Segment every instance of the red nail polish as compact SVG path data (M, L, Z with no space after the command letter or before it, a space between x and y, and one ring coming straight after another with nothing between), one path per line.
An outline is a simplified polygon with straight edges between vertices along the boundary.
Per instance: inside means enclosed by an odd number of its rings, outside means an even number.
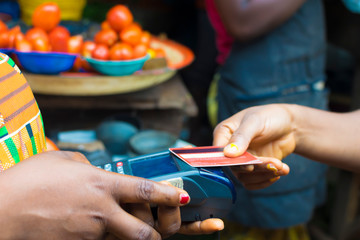
M190 198L189 195L185 194L181 193L183 194L180 194L180 204L184 204L188 203Z

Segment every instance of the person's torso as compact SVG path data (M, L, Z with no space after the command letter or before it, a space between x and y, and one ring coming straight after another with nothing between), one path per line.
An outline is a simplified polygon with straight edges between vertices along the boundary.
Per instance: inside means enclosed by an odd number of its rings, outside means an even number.
M225 63L220 70L222 84L228 88L229 94L237 95L240 98L258 98L273 97L290 88L295 85L312 83L324 80L325 52L325 29L323 15L323 8L321 0L308 0L304 4L291 18L273 31L246 44L235 41L230 54Z

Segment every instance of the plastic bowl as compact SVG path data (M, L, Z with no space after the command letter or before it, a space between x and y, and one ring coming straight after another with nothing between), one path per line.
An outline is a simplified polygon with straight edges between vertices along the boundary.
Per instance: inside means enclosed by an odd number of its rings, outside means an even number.
M97 128L96 133L97 138L103 142L106 148L111 154L116 155L122 155L127 154L129 146L129 142L130 138L138 132L137 127L127 122L121 121L105 121L100 124Z
M85 58L92 67L97 71L103 74L113 76L123 76L130 75L139 70L142 68L146 60L151 56L147 55L144 57L131 60L112 61L108 60L107 61L103 60L99 60L91 58Z
M6 55L10 55L14 50L10 48L0 48L0 52L6 54Z
M166 150L169 148L173 147L177 140L177 137L176 137L170 133L164 131L154 130L143 130L145 131L141 131L133 136L129 141L131 150L136 154L141 155L153 153L161 151Z
M33 73L40 74L44 74L55 75L69 70L72 68L77 55L73 54L61 53L56 53L50 52L52 53L36 52L24 52L14 51L22 67L27 71Z

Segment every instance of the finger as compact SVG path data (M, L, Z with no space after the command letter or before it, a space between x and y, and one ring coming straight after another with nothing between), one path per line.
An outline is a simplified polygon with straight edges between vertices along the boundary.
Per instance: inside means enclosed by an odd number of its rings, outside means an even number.
M187 192L181 189L171 186L164 184L158 183L151 180L142 178L119 174L103 171L104 177L106 183L110 189L111 194L120 202L125 203L151 203L159 205L174 206L181 206L186 204L191 200Z
M278 176L273 178L272 178L260 183L248 184L243 184L244 188L246 188L248 190L257 190L262 189L268 187L280 179L280 176Z
M174 234L180 229L181 223L180 208L178 207L158 206L158 219L157 226L156 228L163 238L166 238Z
M212 234L210 233L212 233L223 230L224 228L224 222L220 219L214 218L210 218L212 219L207 219L203 221L199 221L188 223L183 223L183 224L178 232L179 233L189 235Z
M128 213L122 210L119 206L114 203L112 214L108 216L107 223L107 231L112 235L120 239L132 240L145 239L161 239L161 235L154 229L149 225L140 220Z
M262 157L257 158L262 161L262 163L254 165L246 165L234 166L230 167L232 171L238 173L259 172L280 172L286 175L287 174L289 173L289 167L280 160L279 160L275 158Z
M81 153L79 152L63 151L58 151L59 154L62 154L66 157L71 160L80 162L90 164L90 163L86 157Z
M279 176L275 174L270 172L268 173L256 173L252 174L246 173L236 175L236 178L244 185L257 184L262 183L266 181L268 181L273 178L277 177Z
M154 220L151 209L149 205L150 204L133 203L135 204L127 204L127 208L128 212L137 218L141 220L146 223L152 227L154 227Z
M224 146L228 144L231 137L233 133L233 132L232 128L226 123L230 123L231 118L218 124L215 128L213 132L213 145L216 146Z
M234 131L229 140L229 144L224 148L224 152L225 156L230 157L236 157L242 155L246 150L253 139L260 134L263 128L258 124L260 124L258 120L251 115L248 117L244 117L241 122L241 123L238 128Z

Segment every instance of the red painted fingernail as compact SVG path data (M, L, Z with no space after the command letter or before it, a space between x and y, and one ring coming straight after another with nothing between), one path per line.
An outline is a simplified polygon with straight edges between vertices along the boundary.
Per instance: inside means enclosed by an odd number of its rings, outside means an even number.
M184 204L188 203L190 199L189 195L183 193L181 194L180 195L180 204Z

